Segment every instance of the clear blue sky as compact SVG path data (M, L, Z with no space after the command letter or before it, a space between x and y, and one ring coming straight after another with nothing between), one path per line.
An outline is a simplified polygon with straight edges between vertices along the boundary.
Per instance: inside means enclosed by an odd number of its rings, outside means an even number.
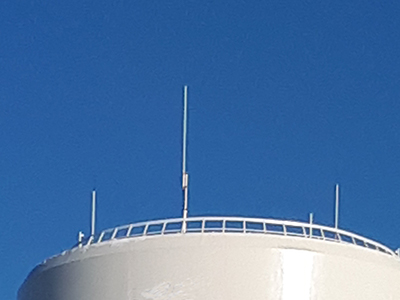
M380 241L393 248L400 246L400 36L400 5L398 1L137 1L4 1L0 3L0 207L1 243L0 293L3 299L14 299L18 288L31 269L44 259L74 245L79 230L89 232L90 194L94 186L98 192L98 229L144 220L180 216L182 207L181 168L182 85L189 84L189 139L188 170L190 174L190 215L239 215L305 220L312 211L317 223L333 225L334 183L341 183L341 227Z

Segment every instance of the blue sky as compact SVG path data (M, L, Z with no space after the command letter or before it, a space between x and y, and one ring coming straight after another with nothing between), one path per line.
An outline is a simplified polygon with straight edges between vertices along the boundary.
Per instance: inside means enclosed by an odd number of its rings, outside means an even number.
M79 229L89 233L90 195L93 188L98 190L98 230L143 220L180 216L182 207L181 172L182 86L189 85L189 110L188 171L190 175L189 215L235 215L268 217L306 221L311 211L317 223L333 225L334 183L341 184L340 227L377 240L393 248L400 247L400 150L400 79L400 4L395 1L124 1L4 1L0 2L0 225L2 229L0 251L3 262L0 274L0 293L6 299L14 299L18 288L31 269L42 260L74 245Z

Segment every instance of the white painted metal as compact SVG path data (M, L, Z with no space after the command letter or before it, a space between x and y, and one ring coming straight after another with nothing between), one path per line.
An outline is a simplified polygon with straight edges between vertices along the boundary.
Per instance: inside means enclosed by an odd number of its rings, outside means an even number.
M79 231L78 236L78 246L81 247L82 247L82 245L84 237L84 233L81 231Z
M335 195L335 226L336 230L338 228L339 218L339 186L340 185L336 184Z
M78 299L93 300L143 300L147 299L196 300L210 299L215 300L293 300L352 300L356 299L371 300L400 299L400 261L393 251L381 244L349 232L315 224L278 220L228 217L198 217L187 219L187 234L181 234L182 219L173 219L132 224L103 231L98 238L80 248L76 247L46 261L34 269L23 284L18 294L18 300L74 300Z
M268 234L303 237L348 244L352 244L356 246L364 247L391 255L395 255L392 250L381 244L356 234L346 231L316 224L311 219L309 223L291 221L268 219L233 217L192 217L185 220L188 226L187 233L227 232ZM183 219L167 219L131 224L109 229L103 231L96 237L87 241L86 245L95 244L108 241L114 237L120 239L140 236L173 234L174 233L180 233L183 225Z
M91 236L94 236L95 234L95 226L96 208L96 192L94 189L92 192L92 202L91 219Z
M183 128L183 141L182 164L182 188L184 192L183 218L182 230L182 234L186 232L186 221L188 214L188 183L189 177L186 171L186 161L187 139L187 94L188 90L187 86L184 86L184 105Z
M187 90L188 92L187 86L184 86L184 106L183 125L183 161L182 166L183 172L185 175L186 171L186 149L187 143L186 145L187 137Z

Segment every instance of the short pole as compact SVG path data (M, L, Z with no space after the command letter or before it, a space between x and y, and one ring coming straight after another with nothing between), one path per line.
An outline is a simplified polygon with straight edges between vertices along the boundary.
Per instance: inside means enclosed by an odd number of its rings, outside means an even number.
M91 237L94 237L95 233L95 226L96 208L96 192L94 189L92 192L92 206L91 223Z
M336 184L335 198L335 227L336 231L338 229L339 217L339 186L340 185Z
M79 231L78 236L78 247L81 248L82 246L83 241L84 237L84 235L82 231Z

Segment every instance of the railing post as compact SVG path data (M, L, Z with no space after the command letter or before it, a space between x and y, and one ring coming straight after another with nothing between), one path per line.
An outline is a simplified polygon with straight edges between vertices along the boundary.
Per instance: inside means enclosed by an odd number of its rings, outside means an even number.
M335 236L340 244L342 241L340 234L336 231L336 235Z
M301 227L302 229L302 234L305 238L306 236L307 238L306 227L303 226Z
M104 230L101 234L99 239L98 242L101 242L103 240L105 233L105 232Z
M112 234L111 239L114 239L118 231L118 228L115 228Z
M168 222L164 222L162 227L161 234L162 235L164 235L165 230L167 223Z
M128 229L127 232L126 237L129 237L131 233L133 226L133 224L131 224Z
M95 238L94 236L90 236L86 245L88 246L92 244L92 241L94 244L94 238ZM101 239L103 235L103 233L102 233L99 238L98 242L101 242Z

